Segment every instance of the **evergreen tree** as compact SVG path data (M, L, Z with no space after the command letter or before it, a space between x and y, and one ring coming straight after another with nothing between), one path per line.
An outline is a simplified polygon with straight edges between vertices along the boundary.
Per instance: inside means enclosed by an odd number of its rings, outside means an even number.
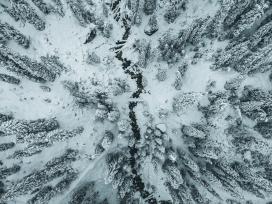
M144 7L144 12L148 15L149 15L153 14L156 8L156 0L145 0Z
M185 135L197 138L204 138L206 137L205 133L191 126L186 126L185 124L182 128L182 131Z
M272 27L272 22L270 22L262 26L255 32L253 36L250 37L250 46L253 48L258 45L258 43L262 40L265 35L270 34Z
M71 10L72 13L82 27L85 27L83 28L87 27L87 25L83 15L84 15L84 12L80 6L77 1L67 0L66 1L68 5Z
M234 26L233 31L234 36L236 37L240 35L241 33L242 32L247 29L250 28L257 19L261 18L264 13L263 8L261 5L256 4L252 9L243 15L241 17L238 21Z
M2 151L6 151L5 150L13 148L15 145L15 143L13 142L9 142L11 143L0 143L0 152Z
M26 2L23 0L10 0L12 7L15 10L16 14L20 16L19 18L24 21L28 21L31 25L32 23L36 29L41 31L45 29L45 24L41 19L36 13L34 9Z
M50 6L43 2L45 1L41 0L32 0L32 1L44 14L48 14L52 11L51 10Z
M271 135L272 129L272 123L270 122L261 122L257 124L254 128L254 129L260 133L263 137L268 139L272 137L272 133Z
M167 70L165 69L158 69L157 78L159 81L163 81L166 80L167 76Z
M0 34L2 34L6 39L13 40L17 43L25 48L28 48L29 46L29 40L22 34L17 30L15 29L7 23L0 21Z
M54 81L56 76L56 75L53 71L48 69L45 65L36 61L32 60L26 56L22 55L11 50L3 45L0 45L0 61L4 62L4 66L5 65L7 69L20 75L25 75L29 78L33 79L33 78L38 81L44 82L46 80L50 81Z
M165 174L166 174L167 178L171 185L174 189L178 189L180 185L184 183L184 181L180 173L180 172L175 165L171 162L166 161L163 165L163 167L162 167Z
M226 82L224 86L225 89L228 90L237 90L240 86L243 81L244 81L245 77L244 75L240 75L232 79L231 80Z
M148 26L146 27L144 31L147 35L151 36L152 35L156 32L157 32L159 28L158 25L157 21L157 17L155 13L153 13L150 17L148 22Z
M234 1L232 0L225 0L221 1L221 7L217 12L211 22L208 27L208 32L210 37L217 37L218 34L221 26L227 16L229 11L230 11L232 6L234 3Z
M182 86L182 84L181 75L179 71L178 72L177 70L176 75L174 86L176 90L180 90Z
M187 93L183 93L183 94L176 97L174 97L173 108L176 111L181 111L186 109L192 106L197 104L201 99L204 95L205 94L199 93L189 92Z
M20 80L12 76L4 74L0 74L0 81L6 82L12 84L19 85L20 84Z
M7 177L20 171L21 167L18 165L17 164L13 165L14 166L7 168L8 167L4 167L0 168L0 179L5 179Z
M224 21L225 26L230 26L234 24L236 19L239 19L237 18L241 16L240 15L244 12L247 7L248 7L249 3L247 0L241 0L236 2L235 1L235 5L234 3L231 8L228 12L228 14Z

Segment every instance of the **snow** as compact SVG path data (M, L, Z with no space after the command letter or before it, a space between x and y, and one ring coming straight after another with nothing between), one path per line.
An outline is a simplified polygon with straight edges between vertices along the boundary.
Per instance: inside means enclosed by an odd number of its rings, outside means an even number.
M104 184L105 160L105 155L110 152L118 151L122 147L127 147L129 135L133 132L130 127L122 133L122 137L117 137L119 132L117 123L122 120L129 121L129 103L137 101L137 105L134 109L142 138L148 126L155 127L169 136L170 141L164 141L165 146L184 147L184 139L181 132L182 125L190 125L197 122L203 124L207 123L203 114L198 110L196 105L176 114L172 107L173 97L185 92L199 92L205 94L199 103L204 106L208 104L207 93L207 84L211 81L216 81L216 86L211 88L212 92L225 91L224 86L227 81L237 76L237 72L233 70L225 71L221 69L214 71L209 68L213 63L211 55L218 48L223 48L230 42L226 41L221 42L204 39L206 45L203 49L208 49L207 56L203 57L194 65L190 64L187 72L182 78L182 90L176 90L173 85L178 64L169 67L166 62L152 62L145 68L138 69L147 80L148 84L137 99L130 96L137 90L136 80L124 72L121 62L115 58L115 53L108 50L116 46L115 42L121 41L125 28L114 20L111 11L107 20L113 23L114 27L110 39L108 39L99 34L91 43L84 44L87 34L94 25L90 25L86 28L81 27L64 3L65 16L61 18L55 14L45 15L41 12L29 0L30 4L46 23L45 31L37 31L31 24L27 23L23 26L21 22L15 22L4 12L0 13L1 20L12 25L30 38L30 47L26 50L12 41L8 41L6 45L13 50L38 61L41 56L56 54L61 62L69 69L67 73L63 72L54 82L47 82L43 85L50 87L51 92L43 92L39 84L30 81L25 78L20 77L21 83L18 87L0 81L0 107L1 113L7 114L11 113L16 119L34 120L40 118L56 118L59 122L62 129L70 130L79 126L85 127L83 133L64 142L57 142L51 147L45 149L39 154L19 160L15 159L4 159L15 151L25 148L26 144L18 144L13 148L0 153L0 159L9 167L16 163L20 164L22 168L18 174L9 176L5 182L8 186L8 181L15 181L35 171L40 170L45 163L55 157L61 156L67 148L80 149L80 159L72 165L79 171L79 176L64 194L53 199L50 203L67 203L68 196L80 185L88 181L96 181L96 189L101 192L99 200L108 196L110 203L116 203L116 190L112 186ZM153 36L148 36L144 33L149 17L144 14L141 25L132 27L128 38L122 48L123 56L134 63L138 62L138 53L132 46L136 39L144 39L152 44L152 48L158 46L158 40L167 30L172 29L172 34L176 35L181 28L187 28L194 19L204 17L208 14L213 16L220 6L216 0L212 5L206 1L193 1L188 4L188 8L172 24L168 24L163 17L165 10L164 1L158 0L161 7L157 7L159 30ZM84 81L84 86L89 88L91 93L96 88L101 88L109 93L109 96L120 112L120 119L115 122L106 121L101 122L95 121L95 107L91 106L81 109L74 105L74 98L62 85L63 80L70 80L74 82ZM141 177L145 183L149 182L158 189L152 196L160 200L171 200L168 190L164 184L166 178L160 167L156 174L150 156L142 160ZM210 139L218 141L222 149L221 157L228 155L228 160L233 161L238 157L231 149L228 138L224 131L230 124L224 119L229 115L236 118L236 112L228 106L223 114L211 123L216 127L211 134ZM267 73L260 73L245 79L242 83L237 93L241 96L242 87L249 85L271 91L272 86ZM89 159L94 152L95 146L101 139L105 130L111 131L115 136L114 140L109 149L93 160ZM116 77L126 81L130 87L130 91L116 96L112 92L112 83ZM102 59L100 64L86 64L86 57L88 52L94 52ZM159 81L156 76L159 68L167 68L167 77L165 81ZM26 195L13 199L17 203L24 203L33 195ZM243 123L252 128L257 123L243 116ZM16 135L1 137L1 143L14 141ZM194 54L188 47L185 57L191 61ZM101 12L101 1L96 0L97 6L91 9ZM0 72L16 76L6 70L0 65ZM219 190L220 195L225 199L230 197L224 192ZM167 113L164 118L159 115L162 110ZM248 195L248 199L258 202L252 195ZM250 159L251 155L248 151L244 157ZM97 87L92 84L92 79L97 81ZM55 185L59 178L49 183ZM128 10L122 4L120 10ZM105 62L110 59L108 66ZM45 102L46 98L52 102Z

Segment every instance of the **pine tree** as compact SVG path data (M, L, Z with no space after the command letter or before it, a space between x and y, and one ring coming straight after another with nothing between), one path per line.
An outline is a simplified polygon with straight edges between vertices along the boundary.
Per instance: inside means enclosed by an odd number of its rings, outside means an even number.
M272 133L271 135L272 129L272 123L270 122L261 122L257 124L254 128L254 129L260 133L263 137L268 139L272 137Z
M92 53L88 53L88 55L86 61L88 64L95 63L100 63L100 61L101 61L99 56L94 52L90 52Z
M0 34L4 34L2 35L5 36L6 39L12 39L17 43L25 48L28 48L29 46L29 40L22 34L17 30L15 29L7 23L0 21Z
M176 90L180 90L182 86L182 82L181 75L179 71L177 71L176 74L175 83L174 81L174 86Z
M48 14L52 11L51 10L50 6L43 2L45 1L41 0L32 0L32 1L44 14Z
M26 2L23 0L10 0L12 7L15 10L16 14L20 16L19 18L24 21L26 20L31 24L33 24L36 29L41 31L45 29L45 24L41 19L36 13L34 9Z
M103 139L101 144L104 149L108 149L111 144L112 144L114 137L114 136L111 132L107 131L106 131L103 136Z
M180 72L181 76L184 76L189 67L189 63L190 64L188 60L189 59L186 59L182 61L181 64L178 68L179 72Z
M199 174L199 167L187 154L182 151L183 150L178 149L178 154L180 158L181 158L183 163L189 171L191 171L194 175L198 176Z
M176 111L181 111L186 109L192 106L197 104L201 99L204 95L205 94L199 93L189 92L187 93L183 93L183 94L176 97L174 97L173 108Z
M164 16L164 18L166 21L166 22L170 24L171 23L173 23L180 14L181 12L180 10L175 8L174 6L170 6L170 8L168 8Z
M217 12L211 22L208 27L209 36L212 37L217 37L218 34L221 26L227 16L229 11L230 11L232 6L234 3L234 1L232 0L225 0L221 1L221 7Z
M148 22L148 26L146 27L144 31L147 35L151 36L152 35L156 32L157 32L159 28L158 25L157 21L157 17L155 13L153 13L150 17Z
M0 152L2 151L6 151L5 150L13 148L15 145L15 143L13 142L9 142L11 143L0 143Z
M23 134L36 133L45 131L49 131L57 129L59 126L58 122L54 119L46 119L28 120L30 121L24 120L20 120L14 119L2 123L0 126L0 131L4 132L6 134Z
M236 2L228 12L228 14L224 21L225 26L230 26L235 23L235 21L244 11L248 6L249 4L250 3L246 0L243 0Z
M185 124L182 128L182 131L185 135L196 138L204 138L206 137L205 133L191 126L186 126Z
M22 55L11 50L3 45L0 45L0 61L3 61L6 66L7 69L14 72L18 74L22 74L32 79L36 79L38 81L43 81L47 80L50 81L54 81L56 76L56 74L50 70L43 64L36 61L32 60L26 56Z
M178 189L180 185L184 183L184 181L181 175L179 170L177 168L172 162L168 162L166 161L163 165L163 167L162 167L165 174L166 174L167 178L169 181L171 185L174 189Z
M17 164L13 165L14 166L7 168L8 167L4 167L0 168L0 179L5 179L7 177L20 171L21 167L18 165Z
M227 90L237 90L240 86L243 81L244 81L245 77L244 75L240 75L230 80L225 83L224 88Z
M270 22L262 26L255 32L253 36L250 37L250 46L253 48L258 45L258 43L262 40L265 35L270 34L272 27L272 22Z
M247 29L250 28L257 19L261 18L264 13L263 9L261 5L256 4L254 8L253 8L249 11L243 15L241 17L238 21L234 26L233 31L234 36L236 37L240 35L241 33L242 32Z
M77 20L81 26L85 28L87 25L83 15L84 15L84 11L83 11L78 3L79 2L77 2L70 0L66 0L66 1L68 5L71 10L72 13Z
M19 85L20 84L20 80L12 76L4 74L0 74L0 81L6 82L12 84Z
M81 204L84 200L84 198L87 193L87 191L91 191L92 190L94 186L94 182L87 182L81 185L75 190L71 196L71 198L68 202L68 204Z
M149 15L153 14L156 8L156 0L145 0L144 7L144 12L148 15Z
M158 69L157 78L159 81L163 81L166 80L167 76L167 70L165 69Z

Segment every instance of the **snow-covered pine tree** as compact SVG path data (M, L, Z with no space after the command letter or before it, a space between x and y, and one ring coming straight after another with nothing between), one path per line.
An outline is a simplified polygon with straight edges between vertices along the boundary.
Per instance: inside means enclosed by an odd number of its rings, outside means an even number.
M228 14L228 13L231 9L234 2L233 0L222 0L221 3L221 7L217 12L208 26L207 31L207 33L210 38L217 37L221 27L224 21Z
M15 145L15 143L14 142L11 142L7 143L0 143L0 152L2 151L6 151L5 150L13 148Z
M268 23L260 27L250 38L250 44L251 48L253 48L258 45L258 44L263 38L265 36L271 32L272 28L272 22L268 22Z
M6 82L12 84L19 85L20 84L20 80L12 76L4 74L0 74L0 81Z
M145 0L144 5L144 10L145 14L149 15L153 14L156 8L156 0Z
M186 109L192 106L197 104L202 98L204 95L205 94L194 92L187 92L189 93L184 93L176 97L174 97L173 108L176 111L181 111Z
M167 178L171 185L174 189L178 189L180 185L184 183L184 181L181 175L179 170L178 169L175 164L170 161L166 160L162 167L163 170L167 177Z
M67 0L66 1L68 5L71 10L72 13L82 27L87 27L87 25L83 15L84 15L84 12L81 7L78 3L77 1Z
M263 9L263 5L260 5L256 4L252 9L243 15L241 17L238 21L234 26L232 29L233 31L233 35L236 37L240 35L243 31L251 27L256 20L260 18L261 18L264 13Z
M243 74L247 74L250 71L258 69L260 66L268 62L270 54L272 51L272 44L269 44L269 45L248 56L243 59L242 59L241 63L236 64L234 67L235 70Z
M94 52L90 52L92 53L88 53L88 55L86 61L88 64L95 63L100 63L100 57Z
M36 29L41 31L45 29L45 24L41 19L36 13L35 11L26 1L22 0L10 0L12 7L15 10L16 14L20 16L20 20L27 21L31 24L33 24Z
M167 76L167 70L165 69L160 68L159 70L158 68L158 72L157 75L156 74L158 80L161 81L162 81L166 80Z
M272 138L272 133L271 135L272 129L272 123L270 122L261 122L259 123L253 128L257 131L265 138Z
M13 51L7 47L3 45L0 45L0 60L3 61L6 66L7 69L21 75L22 74L30 77L31 78L37 78L37 82L38 81L40 77L41 79L50 81L54 81L56 76L56 74L54 73L41 63L38 62L30 59L29 57L25 56Z
M179 71L177 71L176 74L175 83L174 81L174 86L176 90L180 90L182 86L182 82L181 75Z
M146 27L144 31L147 35L151 36L152 35L156 32L157 32L159 28L158 26L157 17L155 13L153 13L150 17L148 22L148 26Z
M244 75L240 75L236 77L228 81L227 80L224 86L225 89L228 90L235 90L239 89L239 88L241 84L245 79L246 77Z
M51 9L49 5L47 4L42 0L32 0L32 1L36 7L37 6L44 14L49 14L51 11Z
M5 23L0 20L0 34L2 34L6 39L13 40L17 43L25 48L28 48L29 46L29 42L28 38L27 38L17 30L15 29L7 23Z
M245 0L239 0L241 1L236 1L235 4L232 5L230 11L229 9L228 14L224 21L225 27L230 26L235 23L235 20L238 19L238 18L244 11L248 6L249 5L249 1Z

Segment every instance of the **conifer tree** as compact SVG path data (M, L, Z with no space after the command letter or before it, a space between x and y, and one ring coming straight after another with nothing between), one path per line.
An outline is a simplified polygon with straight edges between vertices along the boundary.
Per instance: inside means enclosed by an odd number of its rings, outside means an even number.
M17 43L25 48L28 48L29 46L29 40L22 34L17 30L15 29L7 23L0 21L0 34L4 34L3 35L6 39L13 40Z
M26 1L22 0L10 0L11 4L17 15L19 15L20 20L27 21L31 24L33 24L36 29L41 31L45 29L45 24L41 19L36 13L34 9L31 7L30 6Z

